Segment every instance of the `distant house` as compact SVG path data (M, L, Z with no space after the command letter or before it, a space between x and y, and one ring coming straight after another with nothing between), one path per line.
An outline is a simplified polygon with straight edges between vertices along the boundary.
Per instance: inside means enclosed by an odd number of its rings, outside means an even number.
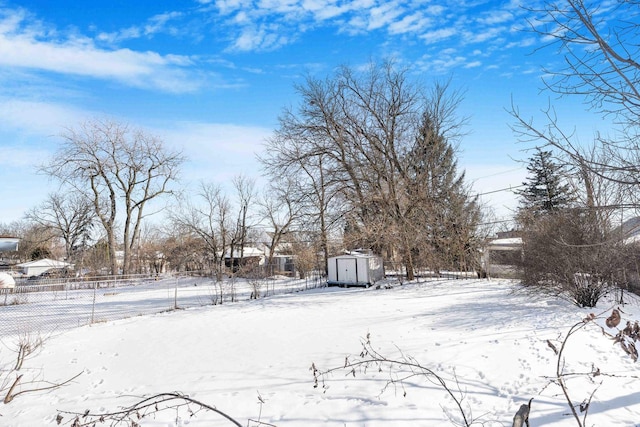
M523 242L521 237L504 237L499 235L499 238L489 241L484 248L482 256L482 264L485 272L492 277L515 278L518 274L518 269L522 256Z
M255 247L244 247L242 251L239 249L234 249L233 253L227 250L224 254L224 258L225 266L232 269L232 271L237 272L242 267L255 267L263 265L265 262L265 252Z
M636 217L628 218L619 228L613 233L619 235L623 238L625 244L635 244L640 243L640 217Z
M14 237L13 237L4 236L0 237L0 252L5 251L16 251L18 248L19 239Z
M327 283L330 287L332 285L353 286L369 286L384 278L384 267L382 258L374 255L354 254L343 255L332 257L327 260L327 266L328 276Z
M269 267L272 274L278 274L291 276L295 274L295 255L283 255L275 254L272 259L272 263Z
M72 264L60 261L45 258L40 260L23 263L17 265L26 276L38 276L47 271L54 270L61 270L67 268L73 268Z

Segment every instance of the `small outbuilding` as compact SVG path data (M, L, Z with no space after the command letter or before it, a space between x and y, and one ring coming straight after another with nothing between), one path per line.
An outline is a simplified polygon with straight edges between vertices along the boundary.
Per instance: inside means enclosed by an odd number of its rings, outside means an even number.
M23 263L17 265L22 271L26 276L38 276L43 273L50 270L61 270L67 268L73 268L72 264L61 261L54 260L46 258L40 260Z
M251 267L253 268L264 265L265 259L264 251L254 247L245 247L241 250L237 248L231 253L229 250L224 253L224 260L226 268L231 268L233 272L239 271L241 267Z
M329 258L327 267L328 275L327 285L331 286L333 285L348 286L369 286L384 278L384 265L381 257L372 255L354 254L347 254Z
M521 237L508 237L491 240L484 249L482 260L483 268L490 277L516 278L518 274L518 266L522 257L523 243Z

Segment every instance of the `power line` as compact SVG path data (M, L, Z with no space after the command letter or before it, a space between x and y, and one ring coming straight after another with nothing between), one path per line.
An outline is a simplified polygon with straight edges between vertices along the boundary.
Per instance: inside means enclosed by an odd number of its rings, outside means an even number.
M525 187L526 185L524 184L520 184L522 185L514 186L509 186L511 187L496 190L488 191L489 192L477 193L476 195L480 196L485 195L491 194L504 191L511 191L518 188Z
M517 171L524 169L520 167L519 167L517 168L516 168L504 171L498 172L491 174L483 176L473 179L473 182L477 181L481 179L492 177L500 175Z

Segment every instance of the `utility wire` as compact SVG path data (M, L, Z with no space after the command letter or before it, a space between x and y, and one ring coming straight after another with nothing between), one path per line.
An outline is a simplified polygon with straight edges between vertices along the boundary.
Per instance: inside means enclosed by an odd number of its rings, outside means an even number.
M511 191L518 188L519 188L527 186L524 184L520 184L522 185L512 186L501 189L489 191L481 193L480 193L475 194L479 196L496 193L504 191Z

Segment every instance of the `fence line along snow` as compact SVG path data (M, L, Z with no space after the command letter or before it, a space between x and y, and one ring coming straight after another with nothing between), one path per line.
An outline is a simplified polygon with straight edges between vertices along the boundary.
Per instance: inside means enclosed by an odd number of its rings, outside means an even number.
M125 281L114 279L85 282L73 282L42 285L29 285L17 286L13 289L0 289L0 338L10 336L38 333L43 335L100 322L109 321L179 309L209 305L223 304L281 293L288 293L325 285L320 277L303 280L297 280L272 278L249 280L234 278L218 281L205 277L169 276L161 278L148 278Z

